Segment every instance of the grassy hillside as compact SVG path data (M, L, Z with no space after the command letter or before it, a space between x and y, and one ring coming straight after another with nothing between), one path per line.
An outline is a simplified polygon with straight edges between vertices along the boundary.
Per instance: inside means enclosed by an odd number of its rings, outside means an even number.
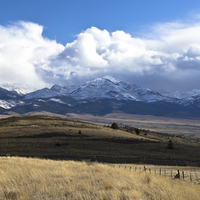
M136 135L135 131L127 128L121 128L121 130L114 130L109 127L101 126L89 123L55 117L43 116L32 116L28 117L13 117L0 120L0 155L7 155L28 156L43 158L78 160L89 160L102 162L119 163L136 163L168 165L183 165L200 166L200 146L199 141L177 136L171 136L164 134L152 132L141 131L139 135ZM167 149L167 145L170 138L174 144L174 149Z
M148 199L157 200L183 200L187 199L194 200L198 200L200 195L200 186L191 183L164 177L157 176L153 174L149 174L126 170L123 168L114 168L114 167L97 163L92 163L68 161L56 161L39 159L23 158L11 157L13 158L4 157L0 157L0 172L1 176L0 181L0 199L3 200L54 200L62 200L67 199L80 200L85 199L114 200L112 199L120 200L124 199L139 200L150 200Z

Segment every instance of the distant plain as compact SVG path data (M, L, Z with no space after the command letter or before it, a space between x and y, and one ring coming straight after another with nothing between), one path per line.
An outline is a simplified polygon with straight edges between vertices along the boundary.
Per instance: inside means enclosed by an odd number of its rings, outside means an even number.
M30 112L32 113L27 113L22 116L39 115L55 116L57 117L66 118L88 122L90 122L101 125L109 125L115 122L122 126L127 126L136 127L142 129L158 132L172 134L182 134L186 136L188 136L192 138L200 138L200 119L194 118L189 119L185 118L176 118L164 117L149 115L138 115L122 113L113 113L102 116L88 114L84 114L68 113L65 115L57 114L46 112ZM12 113L9 115L0 115L0 119L9 117L14 116L19 116L18 114Z
M200 119L183 119L177 118L161 117L149 115L137 115L121 113L116 113L108 114L104 116L97 116L86 114L84 115L71 113L66 116L72 119L82 120L99 124L109 124L113 122L113 121L121 125L122 126L130 126L157 132L173 134L184 134L182 135L198 138L200 138Z

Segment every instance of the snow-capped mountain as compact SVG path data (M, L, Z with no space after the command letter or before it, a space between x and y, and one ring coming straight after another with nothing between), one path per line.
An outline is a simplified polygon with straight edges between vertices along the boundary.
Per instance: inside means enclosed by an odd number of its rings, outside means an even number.
M200 90L194 90L186 93L178 92L165 95L147 88L142 88L139 86L134 84L130 84L120 80L118 80L110 76L104 76L106 77L96 79L89 81L82 85L63 86L55 85L50 88L46 88L22 95L15 90L11 91L1 88L0 89L0 112L12 111L19 113L24 113L32 111L46 111L65 114L68 112L89 113L96 114L104 114L117 111L138 114L142 114L182 116L200 116Z
M0 87L7 90L11 92L14 92L20 95L24 95L33 91L33 90L29 88L29 87L25 85L13 84L4 84L0 85Z
M105 77L86 82L85 84L79 87L70 94L75 98L78 99L106 99L125 100L137 101L148 102L161 101L165 100L169 100L168 98L156 92L146 88L142 88L137 85L133 84L129 84L125 82L115 79L114 78L109 76L105 76Z
M3 88L0 88L0 99L3 100L12 99L16 99L20 98L20 96L17 92L13 91L9 91Z
M197 104L199 107L200 105L200 90L194 89L190 91L177 91L170 93L164 95L166 95L171 98L175 98L177 99L177 103L181 105L188 106L188 105Z
M78 86L73 86L63 87L56 85L49 89L47 88L42 89L32 93L27 94L24 99L46 98L48 98L58 96L66 96L71 97L77 100L92 100L94 101L98 99L109 99L122 100L141 101L145 102L166 101L171 101L171 98L169 98L160 94L159 93L152 90L146 88L142 88L134 84L129 84L125 82L115 79L114 78L109 76L106 76L102 78L98 78L91 81L89 81L82 85Z
M9 109L18 105L22 105L23 104L22 101L20 101L21 96L15 91L9 91L3 88L0 88L0 107L5 109Z
M70 86L66 86L62 87L58 85L56 85L52 86L49 90L49 88L45 88L40 90L38 90L34 92L29 93L25 95L25 99L29 99L42 98L48 98L58 96L64 96L62 95L66 96L70 95L73 91L77 89L79 86L74 85Z
M0 100L0 107L6 109L10 109L17 106L21 106L25 104L24 103L23 101L9 100Z
M195 97L200 96L200 90L196 89L194 89L190 91L177 91L170 93L165 94L167 95L167 96L179 99L185 99Z

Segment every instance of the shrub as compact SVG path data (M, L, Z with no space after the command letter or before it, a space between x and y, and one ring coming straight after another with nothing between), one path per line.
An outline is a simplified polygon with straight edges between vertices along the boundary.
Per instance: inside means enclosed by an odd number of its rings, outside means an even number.
M169 149L174 149L174 146L172 140L169 140L167 147Z
M54 145L57 147L61 146L62 145L58 142Z
M119 129L119 126L115 123L114 122L111 126L112 129Z
M140 132L140 129L136 128L135 127L135 132L138 136Z

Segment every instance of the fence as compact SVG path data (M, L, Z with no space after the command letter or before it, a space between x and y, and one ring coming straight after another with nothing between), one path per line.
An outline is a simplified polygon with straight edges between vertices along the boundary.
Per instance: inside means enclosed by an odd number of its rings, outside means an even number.
M169 169L159 168L151 167L153 168L148 168L145 166L133 165L129 166L131 165L109 165L118 168L122 168L126 170L138 172L143 173L147 173L162 176L166 177L170 177L174 179L180 179L185 181L189 181L194 183L196 184L200 184L200 169L196 168L198 169L189 170L191 169Z

